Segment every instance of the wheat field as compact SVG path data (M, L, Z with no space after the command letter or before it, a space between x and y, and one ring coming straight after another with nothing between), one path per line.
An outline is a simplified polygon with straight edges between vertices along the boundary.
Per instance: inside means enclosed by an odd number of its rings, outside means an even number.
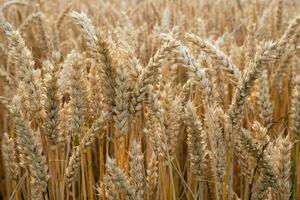
M9 200L209 200L300 200L300 159L299 155L300 119L300 0L89 0L0 0L0 199Z

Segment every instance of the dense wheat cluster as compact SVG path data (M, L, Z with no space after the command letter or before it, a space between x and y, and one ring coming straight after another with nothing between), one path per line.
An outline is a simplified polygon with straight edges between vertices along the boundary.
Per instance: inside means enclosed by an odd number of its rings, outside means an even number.
M80 0L69 1L65 0L1 0L0 5L0 169L0 199L31 200L202 200L279 200L300 199L300 159L299 155L300 119L300 2L296 0Z

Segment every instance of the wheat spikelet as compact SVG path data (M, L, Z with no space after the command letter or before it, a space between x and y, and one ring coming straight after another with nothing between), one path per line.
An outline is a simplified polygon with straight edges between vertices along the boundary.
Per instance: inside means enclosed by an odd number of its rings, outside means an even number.
M23 155L21 158L23 163L29 166L30 171L31 183L30 181L31 187L31 191L32 199L41 199L42 195L46 190L47 186L47 182L49 177L47 171L48 169L45 158L42 154L42 150L40 140L38 133L34 133L29 127L27 120L26 122L23 115L21 112L21 100L19 96L15 96L13 99L11 111L16 128L17 140L19 150Z
M68 137L70 136L69 133L70 128L69 119L69 105L67 104L65 104L64 107L63 106L60 110L59 117L60 124L59 122L59 129L61 132L60 137L61 135L61 142L65 142Z
M19 86L19 90L23 92L22 94L30 116L31 116L32 120L35 120L37 124L41 123L43 117L42 102L41 95L42 91L41 81L39 80L40 76L40 71L34 69L34 62L32 56L32 54L26 46L24 41L19 32L13 30L10 24L2 19L0 27L4 32L10 43L10 54L13 60L13 64L18 68L18 76L20 80Z
M243 105L244 105L248 95L249 95L249 91L252 86L253 86L254 82L259 76L261 74L262 66L268 62L272 57L272 52L276 47L277 46L272 43L268 43L264 46L260 47L258 52L257 52L253 62L251 62L249 67L246 70L240 79L235 93L233 98L233 102L232 102L228 111L231 123L233 127L237 126L240 122L240 121L243 116Z
M151 157L147 170L147 172L146 183L149 195L151 195L154 191L158 183L158 162L156 156L153 154Z
M292 60L292 58L295 52L294 51L292 46L288 46L289 50L286 50L286 52L282 57L278 67L275 73L273 80L273 86L277 88L281 93L283 89L282 87L283 83L282 83L286 77L286 76L288 72L288 68L289 70Z
M52 38L53 44L55 48L55 49L59 49L60 45L60 37L59 32L62 26L63 22L71 8L72 2L71 0L67 2L67 3L64 7L62 11L61 11L53 25L52 30L53 33Z
M72 153L70 160L66 169L66 176L68 184L70 185L75 179L79 169L80 169L80 159L81 153L85 153L86 152L88 147L92 145L96 138L101 132L104 127L104 123L105 123L109 115L108 113L103 113L98 119L94 121L92 125L86 134L84 135L79 144L79 146L76 146Z
M207 77L206 68L201 67L196 63L195 59L190 53L188 48L180 43L180 42L175 40L175 38L171 35L169 34L164 36L167 38L171 38L168 40L174 40L178 43L176 50L177 50L177 54L181 55L180 56L179 60L181 59L186 66L188 70L189 76L190 76L192 81L196 82L199 86L201 90L203 90L205 102L210 105L214 101L214 97L212 93L212 85L210 81Z
M59 68L58 63L54 63L54 65L49 61L44 64L45 65L46 65L50 71L48 75L48 80L46 83L46 95L47 99L45 100L45 104L44 109L45 107L46 116L44 124L45 128L44 129L45 136L46 135L51 143L55 145L56 144L61 141L61 135L59 127L60 122L60 118L59 114L61 110L61 103L59 97L58 75L58 72Z
M164 90L161 94L162 98L161 104L164 111L162 117L163 118L160 123L162 123L162 128L161 145L162 151L165 155L166 156L170 155L171 157L174 155L176 147L177 147L177 142L179 133L180 119L180 114L182 109L181 106L181 99L173 94L172 91L170 84L166 84L168 85L165 85Z
M153 150L157 156L163 156L163 154L161 146L162 138L162 128L160 122L154 115L149 113L146 117L146 123L145 127L143 131L145 132Z
M254 23L250 23L248 27L247 28L247 35L244 42L246 54L246 62L244 63L249 63L254 55L255 55L256 46L255 41L256 43L256 33L257 25Z
M291 139L289 135L285 137L284 138L282 135L278 137L276 141L276 145L278 153L275 155L275 159L278 163L279 177L281 181L280 182L280 189L278 193L281 199L288 199L290 195L290 191L291 187L289 179L290 179L291 171L291 166L292 166L290 158L291 153L292 145Z
M188 144L189 154L191 161L191 166L194 172L197 176L202 177L204 176L207 170L208 161L208 157L210 153L206 144L207 140L207 136L202 127L202 123L199 120L196 113L196 109L195 108L191 102L190 102L186 104L185 113L185 123L187 124L188 130Z
M122 66L119 66L116 71L116 81L115 94L116 94L114 111L115 113L114 119L116 128L120 131L120 136L125 135L128 129L128 120L129 116L128 107L129 96L128 92L127 73L126 69Z
M9 175L12 179L17 180L18 177L20 173L20 169L19 164L17 158L17 153L15 147L15 143L14 139L9 137L7 133L4 133L4 135L1 147L2 147L2 153L4 161L5 166L8 171Z
M300 28L297 32L293 33L293 35L289 42L287 43L285 48L284 49L284 53L283 51L281 56L280 54L280 61L279 65L276 70L273 81L274 83L273 85L280 91L282 91L282 83L287 74L289 67L297 50L297 47L298 41L300 37Z
M264 121L265 125L267 125L271 123L272 121L272 106L269 88L268 77L267 72L265 69L262 73L262 74L258 79L258 95L259 103L261 111L260 116L261 120Z
M166 58L168 54L172 52L178 45L175 40L169 39L171 40L166 40L166 41L157 51L153 57L151 57L146 67L142 70L140 75L138 79L135 93L134 100L131 100L133 104L131 106L131 110L134 114L142 108L142 102L146 100L145 99L149 89L148 88L152 83L156 82L157 78L157 73L158 75L161 65L162 61Z
M39 40L43 51L45 52L49 49L48 38L46 34L46 31L44 27L43 13L39 12L36 15L36 21L39 33Z
M278 46L277 48L279 52L279 57L283 55L287 48L290 43L293 43L293 41L298 34L297 33L299 28L300 22L300 16L298 16L293 19L293 20L289 25L289 26L286 30L281 37L278 42Z
M293 112L292 118L292 122L291 129L294 134L299 135L300 121L299 123L300 115L299 109L300 101L300 76L296 76L295 84L293 92L293 95L291 108Z
M66 181L70 187L72 183L72 181L76 180L76 178L78 171L80 168L80 147L76 146L73 150L72 154L69 161L68 165L66 169Z
M241 168L241 172L244 177L246 178L247 182L251 182L252 177L254 169L254 163L253 158L250 152L248 152L248 150L244 148L243 138L239 137L235 138L235 145L234 147L235 155L238 159L237 161L239 164Z
M119 194L115 191L117 191L116 185L115 187L115 184L110 177L111 176L106 176L102 179L104 179L105 191L105 195L107 199L111 200L115 200L120 198Z
M91 145L92 145L96 138L102 132L105 127L105 123L110 115L109 113L102 113L100 117L94 121L92 125L89 129L88 131L84 136L81 141L81 145L82 145L84 151L86 151L87 147L88 147Z
M282 20L283 15L282 17L283 13L283 0L278 0L276 14L276 30L279 31L281 30L282 24L283 18Z
M109 42L104 38L103 34L100 34L91 23L91 20L83 13L72 12L71 15L77 22L81 27L85 37L87 41L92 54L99 63L101 63L101 70L99 69L102 73L103 87L103 91L105 95L105 99L108 111L109 113L113 107L114 103L115 87L116 83L115 82L115 65Z
M210 56L211 56L213 62L215 62L223 65L226 71L227 71L234 76L234 77L237 81L241 75L241 73L239 69L233 63L226 54L214 45L207 41L200 38L194 34L189 33L189 34L186 35L189 40L193 43L197 45L203 51Z
M108 157L106 165L108 174L104 177L108 177L105 179L110 179L117 191L125 193L125 198L129 200L133 200L136 199L136 190L130 183L129 177L125 175L123 171L117 166L115 160Z
M101 92L101 86L97 83L101 82L101 78L99 72L98 74L96 63L92 61L89 75L88 86L88 102L89 100L88 111L89 117L92 121L93 120L97 119L100 115L103 108L102 104L103 98L103 96Z
M70 129L72 136L74 142L78 141L79 137L81 137L83 133L83 131L85 120L85 115L84 117L86 106L86 96L87 90L83 74L83 69L82 58L80 54L75 52L76 51L72 51L68 56L65 61L65 65L69 65L70 71L69 89L70 97L71 98L69 107L70 109L69 113L70 115Z
M135 140L134 140L131 147L130 156L130 175L132 178L133 179L132 184L133 184L136 191L135 195L135 199L140 200L144 199L144 194L145 180L144 173L145 169L144 164L144 156L142 152L141 145Z
M223 132L227 130L222 129L219 117L223 114L223 111L218 107L208 107L206 112L205 115L205 121L204 123L206 127L205 131L208 133L208 142L210 146L212 162L214 166L213 168L215 175L218 180L219 183L222 183L224 179L225 175L226 162L225 157L227 149L226 148L226 140L223 138L226 138L224 134L228 134Z
M273 148L274 148L272 144L267 143L263 143L258 140L252 136L251 136L250 132L246 130L242 130L241 135L242 138L245 146L256 160L260 159L259 166L260 164L261 169L263 172L263 179L259 190L260 192L259 196L264 195L263 193L267 190L267 188L271 187L275 189L278 189L279 184L278 179L278 172L277 167L273 165L275 157L272 155L274 152Z

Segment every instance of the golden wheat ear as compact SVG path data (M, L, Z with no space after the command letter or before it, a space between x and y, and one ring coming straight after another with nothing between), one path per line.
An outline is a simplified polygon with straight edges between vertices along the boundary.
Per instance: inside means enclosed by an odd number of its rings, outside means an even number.
M46 136L51 144L55 145L62 141L62 134L61 134L59 125L60 125L61 100L59 97L58 73L59 69L59 65L56 63L53 64L49 61L44 63L44 66L49 69L49 73L47 75L46 88L46 99L44 105L45 110L46 114L44 125L44 132Z
M21 111L21 99L19 96L15 96L12 101L11 113L15 124L17 138L17 142L19 150L21 154L21 162L24 163L24 166L29 168L30 172L30 183L31 195L32 199L40 199L43 197L43 193L46 192L48 179L49 179L48 172L48 168L45 156L43 155L40 136L39 133L34 132L30 127L29 122L25 119L23 114Z
M106 166L107 173L104 178L106 186L106 187L110 186L114 186L111 188L107 188L107 190L112 190L110 189L115 188L115 190L110 192L120 192L125 194L126 198L131 199L135 199L136 197L136 189L130 182L130 178L124 174L123 170L116 165L116 161L113 159L109 157L107 157L107 161Z
M8 171L9 175L12 179L17 180L19 175L20 175L20 168L19 163L17 158L17 154L15 146L15 141L14 139L9 137L7 133L4 133L4 135L1 147L2 147L2 153L4 161L5 166Z
M17 66L18 90L22 93L21 95L23 99L22 103L27 111L29 116L29 120L35 124L35 128L43 129L42 125L44 114L42 103L42 93L43 89L41 77L41 70L35 69L35 63L33 58L32 53L27 47L24 40L21 35L18 31L13 30L12 26L4 19L1 19L0 25L0 29L5 33L5 36L9 42L9 55L12 59L12 63L16 68Z
M204 131L202 126L203 126L197 115L195 106L190 102L186 104L185 113L185 123L187 124L188 132L188 148L191 164L193 171L196 175L200 177L204 177L207 171L209 162L208 161L209 157L211 153L209 149L208 148L207 142L208 140L206 132Z
M113 57L111 46L110 42L105 38L104 34L94 27L91 22L91 19L86 16L86 14L73 11L70 16L75 19L80 26L83 34L87 42L88 47L93 57L97 62L100 68L102 80L102 85L105 103L107 111L109 112L113 111L116 82L115 81L116 72L115 65L116 63Z
M137 199L142 199L144 198L145 190L145 171L144 160L144 156L142 152L141 145L135 140L134 140L131 145L130 158L130 175L132 179L132 183L134 186L136 190L136 194L135 194Z
M1 0L0 5L0 153L0 199L67 200L181 200L232 200L300 199L300 159L299 155L300 117L300 46L300 0L228 0L223 2L207 0L172 1L168 0L51 0Z

